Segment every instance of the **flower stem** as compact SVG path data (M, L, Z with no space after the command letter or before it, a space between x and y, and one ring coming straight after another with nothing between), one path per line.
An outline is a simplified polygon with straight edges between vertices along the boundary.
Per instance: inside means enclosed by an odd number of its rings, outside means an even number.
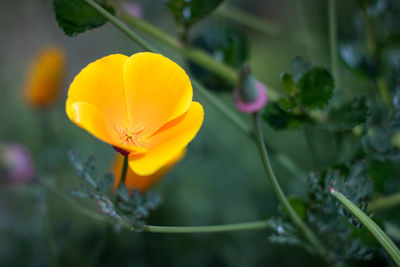
M88 5L114 25L125 34L132 40L138 44L140 46L146 50L151 51L156 53L158 50L149 43L138 35L131 31L127 26L117 19L110 13L95 2L96 1L90 0L84 0Z
M397 193L392 195L375 199L375 200L369 203L369 210L372 211L377 211L383 209L390 208L392 207L400 204L400 193Z
M124 159L122 169L121 175L120 184L124 184L125 183L128 167L128 156L124 156Z
M331 69L331 70L336 81L336 87L339 87L340 85L339 75L338 70L338 56L337 51L338 53L337 42L337 38L336 17L336 0L328 0L328 15L329 21L328 19L329 29L330 53Z
M355 205L340 192L333 188L331 188L330 193L338 200L355 216L356 216L378 241L386 251L392 259L396 266L400 266L400 251L394 243L380 227L368 216Z
M147 232L160 233L184 233L188 234L193 233L202 233L225 232L237 231L246 230L253 230L268 229L268 223L267 219L262 221L258 221L242 223L230 224L219 225L203 226L164 226L144 225L143 231ZM66 195L55 188L47 182L41 179L36 179L37 182L46 189L53 195L61 200L70 208L77 211L83 215L95 221L107 224L113 223L101 214L94 212L79 204L72 198ZM131 231L137 231L128 223L123 223L124 229Z
M291 206L289 202L281 188L276 178L271 166L266 148L263 137L259 113L254 113L253 116L254 125L256 137L262 161L268 178L272 186L272 188L279 201L289 217L293 222L300 230L311 244L319 255L327 259L327 251L307 225L303 222Z
M240 223L232 224L219 225L201 226L184 226L180 227L168 226L155 226L149 225L145 226L144 231L148 232L159 233L203 233L224 232L248 230L266 229L268 226L268 221L255 221L253 222Z

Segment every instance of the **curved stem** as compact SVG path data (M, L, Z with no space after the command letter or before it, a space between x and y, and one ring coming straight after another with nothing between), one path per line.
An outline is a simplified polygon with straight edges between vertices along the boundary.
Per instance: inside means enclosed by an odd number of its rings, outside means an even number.
M375 222L348 199L340 192L333 188L331 188L330 193L346 207L354 216L358 218L361 222L371 233L387 252L397 266L400 266L400 251L390 238L387 235Z
M160 233L201 233L224 232L247 230L251 230L268 229L268 224L267 220L262 221L258 221L242 223L230 224L219 225L203 226L164 226L144 225L143 231L147 232ZM102 223L111 224L112 222L102 215L98 213L92 211L79 204L72 198L66 195L55 188L48 183L40 179L35 180L56 197L63 201L68 207L95 221L101 222ZM131 231L138 231L132 227L129 223L123 223L124 229Z
M397 193L392 195L378 198L374 200L369 203L369 210L372 211L377 211L383 209L390 208L396 206L400 204L400 193Z
M338 56L337 39L336 18L336 0L328 0L328 12L329 22L328 20L329 28L330 53L331 69L331 70L336 81L336 87L340 87L340 83L338 71Z
M266 229L268 226L268 221L255 221L253 222L240 223L232 224L219 225L203 226L183 226L179 227L169 226L158 226L148 225L144 227L144 231L148 232L157 233L203 233L224 232L250 230Z
M304 222L300 218L291 206L279 184L272 169L264 141L259 114L254 112L253 117L255 132L258 145L260 151L260 155L268 178L272 186L274 192L283 208L293 222L300 230L311 244L320 256L327 258L327 251L322 244L314 234Z

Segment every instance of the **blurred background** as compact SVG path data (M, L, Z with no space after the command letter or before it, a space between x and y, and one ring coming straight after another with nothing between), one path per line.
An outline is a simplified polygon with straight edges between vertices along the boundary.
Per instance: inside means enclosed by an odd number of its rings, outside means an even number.
M96 172L100 175L111 170L116 153L110 146L96 139L69 121L65 113L65 102L68 87L75 75L88 64L106 55L117 53L130 55L142 50L110 24L74 37L66 37L55 21L52 0L1 0L0 6L0 141L4 147L11 143L19 143L32 155L35 178L44 180L64 192L80 182L68 160L67 153L71 149L79 151L84 158L94 154L96 162ZM301 248L268 241L268 230L210 234L164 234L115 232L107 226L85 217L33 181L10 185L6 180L0 190L0 266L293 266L321 266L320 260ZM163 195L164 200L161 206L149 215L148 224L174 226L224 224L266 219L281 212L264 173L256 145L194 91L194 97L205 106L205 121L198 135L190 144L186 156L152 188ZM194 26L187 38L192 42L203 42L198 38L202 33L221 27L232 27L246 38L246 57L256 76L277 94L281 94L280 73L289 70L293 59L299 55L314 65L330 68L327 2L317 0L285 1L226 1L209 17ZM317 171L333 161L328 142L335 146L333 137L327 139L324 156L312 154L308 141L319 136L307 137L304 129L277 131L265 124L265 135L267 143L273 151L279 151L301 167L300 179L272 155L272 165L286 194L306 198L305 174L310 171ZM65 73L58 98L44 109L26 100L26 84L32 63L39 52L56 45L65 52ZM142 18L173 36L179 36L175 22L162 1L138 1L124 2L135 6ZM361 19L357 1L337 0L337 17L340 40L351 36L349 28L356 30ZM340 89L343 93L352 95L368 91L368 82L357 78L342 67ZM265 21L266 32L257 31L231 19L226 7L234 7ZM181 65L187 71L196 71L179 54L160 46L163 53ZM219 92L217 96L234 109L230 92ZM76 199L82 205L94 210L98 207L92 199ZM379 254L369 265L382 264L384 256ZM250 116L239 115L251 125ZM352 51L344 50L345 54L355 57ZM119 0L117 11L125 7Z

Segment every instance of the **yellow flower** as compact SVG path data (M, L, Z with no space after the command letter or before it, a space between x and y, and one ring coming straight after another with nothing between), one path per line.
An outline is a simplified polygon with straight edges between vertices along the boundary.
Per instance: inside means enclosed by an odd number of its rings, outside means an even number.
M62 84L64 80L65 72L66 58L64 50L59 47L50 47L45 49L36 55L29 69L24 90L24 97L28 104L36 108L43 108L47 107L54 102L57 98L61 89Z
M153 174L179 154L195 136L201 127L203 120L203 108L199 103L192 101L193 90L189 79L184 70L172 61L161 55L147 52L134 54L130 57L118 54L107 56L88 65L76 76L69 89L66 105L66 113L73 122L101 140L129 153L129 166L137 174L143 176Z
M127 171L125 182L126 187L132 191L136 188L141 192L145 191L153 185L167 173L185 154L185 150L183 150L174 157L156 172L150 175L146 175L142 176L135 173L129 168ZM113 171L115 178L114 186L113 184L114 189L118 188L121 179L121 175L124 157L122 155L118 154L113 167Z

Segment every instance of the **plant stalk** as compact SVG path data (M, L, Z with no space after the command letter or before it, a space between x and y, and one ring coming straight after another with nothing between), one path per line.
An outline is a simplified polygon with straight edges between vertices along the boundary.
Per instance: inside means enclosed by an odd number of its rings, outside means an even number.
M322 257L327 259L327 250L318 239L311 230L300 218L294 210L290 204L279 184L272 169L264 141L259 114L254 112L253 117L255 132L260 154L267 177L271 184L274 192L283 208L293 222L299 229L314 248L317 253Z
M338 200L356 217L360 220L360 221L371 233L382 246L392 259L396 266L400 266L400 251L394 243L380 227L368 216L362 211L353 203L348 199L340 192L333 188L330 189L330 194L334 196Z

